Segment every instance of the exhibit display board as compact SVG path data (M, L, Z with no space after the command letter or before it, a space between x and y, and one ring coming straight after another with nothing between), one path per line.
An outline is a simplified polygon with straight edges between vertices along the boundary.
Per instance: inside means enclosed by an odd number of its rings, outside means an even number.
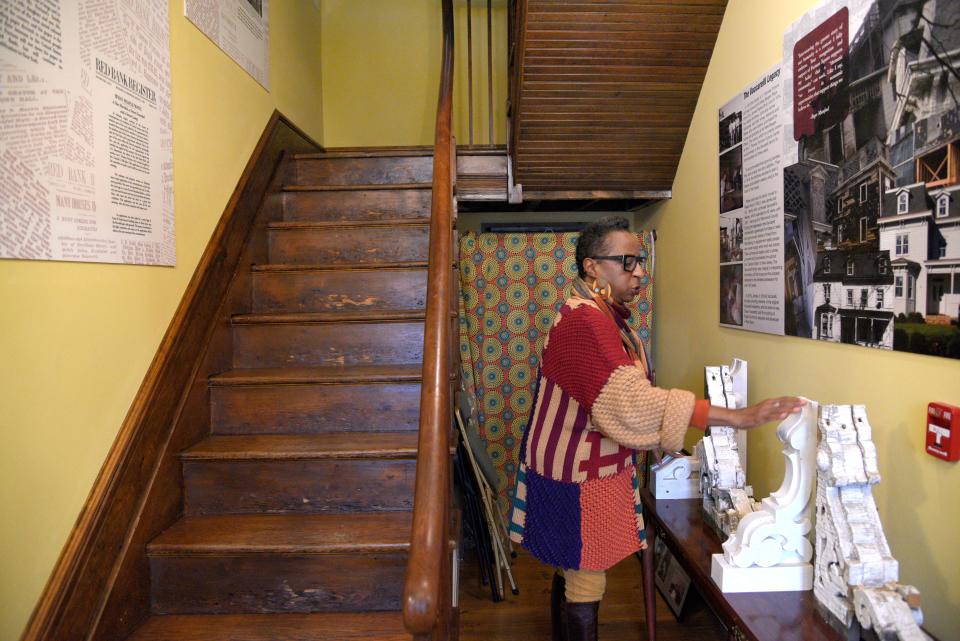
M141 0L28 0L0 3L0 171L0 257L95 262L173 265L175 258L172 177L172 142L170 105L168 16L166 3Z
M720 109L720 296L720 324L771 333L781 333L783 325L783 242L780 140L782 130L780 114L780 69L776 67Z
M268 31L268 0L184 0L184 15L222 50L265 88L269 90Z
M960 95L960 4L926 1L894 7L875 0L824 0L786 30L781 65L757 80L719 109L720 323L725 326L872 347L960 358Z

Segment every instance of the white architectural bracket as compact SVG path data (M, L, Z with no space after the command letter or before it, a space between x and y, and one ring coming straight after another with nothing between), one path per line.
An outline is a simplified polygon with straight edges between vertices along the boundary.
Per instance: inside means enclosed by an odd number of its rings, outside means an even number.
M779 425L777 435L782 443L785 462L784 478L780 488L762 500L760 508L742 518L734 534L723 545L724 553L713 555L712 578L723 592L792 591L811 589L813 584L812 545L807 538L812 526L811 516L812 498L816 469L817 403L808 400L800 413L790 416Z
M872 439L872 431L863 406L827 405L821 409L819 427L821 437L816 456L818 481L817 494L816 559L814 594L817 601L841 627L856 636L870 629L878 638L923 641L928 637L918 628L922 620L918 592L914 587L898 583L899 566L888 545L872 493L872 486L880 482L876 449Z
M700 460L695 456L687 456L677 457L665 456L661 462L651 467L651 490L656 500L673 499L691 499L700 497Z
M752 498L752 488L746 484L745 462L746 458L746 434L731 427L715 426L710 428L710 434L702 439L696 446L696 453L701 465L700 490L703 497L703 510L708 522L722 538L732 535L740 519L758 507ZM735 358L731 366L705 367L706 392L711 404L722 407L741 408L747 406L747 362Z

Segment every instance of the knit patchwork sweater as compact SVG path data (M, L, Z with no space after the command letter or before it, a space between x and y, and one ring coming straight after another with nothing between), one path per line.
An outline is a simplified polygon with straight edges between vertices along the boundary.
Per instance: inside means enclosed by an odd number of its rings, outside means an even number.
M565 569L605 570L646 545L636 466L637 451L658 448L673 452L681 449L688 425L705 426L708 403L683 390L669 390L652 387L644 370L629 357L615 322L591 300L568 298L556 317L545 344L534 409L524 434L510 522L511 537L544 563Z

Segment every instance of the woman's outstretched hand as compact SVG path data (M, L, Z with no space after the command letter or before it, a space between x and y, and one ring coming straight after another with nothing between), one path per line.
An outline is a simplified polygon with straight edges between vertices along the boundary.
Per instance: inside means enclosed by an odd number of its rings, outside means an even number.
M803 399L795 397L781 397L772 399L768 399L754 405L740 409L730 409L711 406L708 421L708 425L726 425L745 430L752 429L773 421L781 421L791 414L799 412L805 403Z

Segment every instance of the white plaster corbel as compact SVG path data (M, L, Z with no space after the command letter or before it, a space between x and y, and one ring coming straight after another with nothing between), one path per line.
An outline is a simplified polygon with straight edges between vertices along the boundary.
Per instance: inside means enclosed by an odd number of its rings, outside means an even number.
M816 564L814 582L814 595L818 603L852 636L859 638L863 632L871 630L875 638L906 641L925 641L927 637L918 626L922 623L919 594L915 587L898 583L899 566L888 545L871 489L880 481L876 449L864 406L826 405L821 408L819 424L820 440L817 453L817 483Z
M811 499L815 476L817 404L808 400L799 414L789 416L778 426L777 434L783 445L785 468L783 482L777 490L761 501L760 508L741 519L734 535L723 544L723 554L714 554L711 576L723 592L788 591L812 589L813 575L812 557L814 549L807 536L811 530Z
M703 499L703 510L707 523L711 525L722 539L732 535L741 519L759 506L752 498L753 490L746 483L745 463L746 457L746 433L727 426L712 426L710 432L696 445L696 453L701 465L700 488ZM747 406L747 363L739 358L730 365L705 367L705 383L706 393L712 405L730 408L742 408Z

